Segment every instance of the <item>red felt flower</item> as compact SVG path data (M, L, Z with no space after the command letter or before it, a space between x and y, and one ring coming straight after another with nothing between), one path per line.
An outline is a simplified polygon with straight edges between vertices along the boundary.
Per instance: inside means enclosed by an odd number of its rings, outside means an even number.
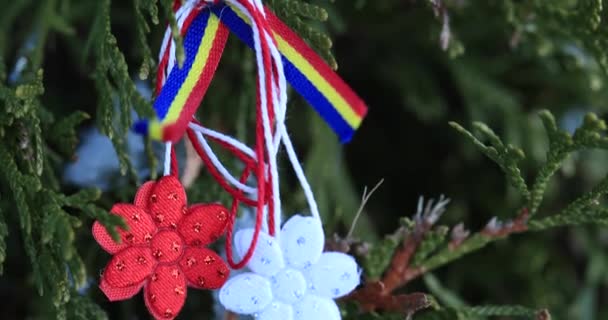
M172 176L165 176L157 182L150 181L141 186L135 197L134 204L116 204L110 211L124 218L130 230L118 230L122 243L115 243L101 223L95 222L93 226L93 234L98 243L109 253L114 255L101 277L100 288L111 301L128 299L136 294L143 286L145 302L151 314L157 319L174 319L183 306L186 298L187 286L203 289L219 289L229 277L229 270L223 259L205 246L219 238L225 231L228 218L228 211L224 206L213 204L199 204L188 207L185 191L178 179Z

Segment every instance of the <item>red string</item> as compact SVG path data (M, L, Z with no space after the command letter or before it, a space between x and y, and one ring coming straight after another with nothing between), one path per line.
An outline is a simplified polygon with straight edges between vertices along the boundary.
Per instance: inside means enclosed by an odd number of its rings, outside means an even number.
M177 11L181 5L182 4L182 0L174 0L173 7L173 11Z
M212 176L221 186L227 192L233 197L250 206L257 206L257 200L250 199L245 196L237 189L229 184L229 182L224 179L207 154L198 143L195 131L189 128L186 132L195 150ZM250 169L256 167L255 160L250 158L231 145L223 143L222 141L218 141L218 143L227 149L233 154L237 156L245 165L247 169Z
M257 163L257 174L258 179L268 176L269 183L271 183L271 176L269 168L267 169L266 165L267 161L265 160L271 155L267 155L265 145L265 140L263 123L262 116L263 118L261 103L261 91L259 88L259 82L256 78L256 143L256 157L259 161ZM274 235L274 206L269 205L268 212L268 226L271 235ZM263 207L259 208L260 202L258 201L258 208L256 212L257 215L263 215ZM267 195L269 199L272 199L272 188L268 188L269 190ZM263 194L266 196L264 189L261 194L258 186L258 199ZM272 203L272 200L267 202Z
M234 269L240 269L247 265L253 255L254 251L256 247L263 220L263 206L267 200L260 197L261 193L258 191L258 199L254 201L245 196L242 191L234 188L223 178L208 156L200 146L194 130L190 128L187 131L188 138L191 140L192 144L211 174L218 183L233 196L233 200L227 228L226 243L226 249L227 260L230 266ZM234 231L234 225L236 218L238 209L241 202L251 205L256 205L258 210L256 210L256 222L252 241L246 253L242 258L240 262L235 262L232 247L232 238ZM251 173L252 169L260 169L255 160L234 146L218 139L212 137L212 139L235 155L245 164L245 168L239 180L241 183L245 183ZM266 185L267 181L261 181L257 186L259 191L261 186ZM260 211L260 203L262 209Z
M259 30L263 66L265 73L264 85L266 90L266 101L270 106L273 102L273 95L272 82L273 66L268 43L265 33L272 35L269 31L269 27L266 21L261 15L259 11L248 1L239 0L240 2L250 13L257 26L261 29ZM257 86L257 97L258 99L256 109L257 110L256 143L257 155L258 159L267 159L260 156L265 153L265 148L258 150L264 145L264 133L262 117L262 108L261 110L259 83L256 82ZM274 210L275 210L273 201L269 201L268 216L268 226L270 235L274 236L275 232ZM264 177L263 173L265 170L270 181L272 181L270 170L266 170L265 165L266 161L258 161L258 177ZM274 120L274 115L273 108L269 108L267 113L271 124ZM269 187L269 197L272 197L273 189ZM265 155L269 157L273 155Z
M274 236L275 232L274 208L274 202L268 200L272 199L274 191L270 184L273 177L270 169L267 165L268 161L272 155L267 153L266 148L260 85L265 86L267 106L272 106L274 93L273 83L278 86L278 70L276 62L272 60L266 34L271 35L271 41L277 45L267 22L258 10L248 1L238 1L248 10L259 29L263 69L266 74L262 83L256 78L256 112L255 159L230 144L215 138L210 138L241 160L246 165L239 182L244 183L252 173L258 178L257 199L250 199L240 190L232 186L226 181L199 144L194 130L187 128L187 134L195 150L200 157L212 176L233 198L231 213L229 219L226 245L227 261L233 269L240 269L247 265L253 254L261 231L263 220L264 206L268 202L268 227L270 235ZM249 248L240 262L236 263L233 256L232 247L232 238L234 231L234 224L240 203L256 207L256 221L253 238ZM157 76L157 93L160 91L168 58L171 43L170 41L165 53L161 60ZM171 155L171 170L174 175L178 174L177 160L175 156L175 152L172 148ZM183 36L192 20L196 15L193 11L187 19L181 31ZM274 108L268 107L267 111L270 124L274 123L275 117ZM179 7L179 1L175 0L174 11ZM273 135L276 129L272 127L270 131Z
M240 269L247 265L254 253L259 237L263 220L263 215L256 215L256 220L253 237L249 247L240 262L236 263L234 260L232 246L232 238L234 230L234 226L238 208L239 206L239 200L235 197L232 202L230 218L228 222L225 246L226 255L228 263L233 269ZM246 181L250 173L250 169L246 167L239 181L243 183Z

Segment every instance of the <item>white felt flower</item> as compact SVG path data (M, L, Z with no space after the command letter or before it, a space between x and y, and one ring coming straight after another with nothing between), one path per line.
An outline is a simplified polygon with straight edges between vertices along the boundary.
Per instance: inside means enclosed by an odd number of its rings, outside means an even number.
M358 266L351 256L337 252L323 252L324 236L320 222L315 218L295 215L286 222L282 228L279 241L261 231L254 254L247 267L253 272L242 273L228 280L219 293L219 299L226 309L241 314L253 315L259 320L341 320L339 309L333 299L349 294L359 284L360 278ZM235 245L238 255L243 256L251 243L254 229L245 229L237 232L235 239Z

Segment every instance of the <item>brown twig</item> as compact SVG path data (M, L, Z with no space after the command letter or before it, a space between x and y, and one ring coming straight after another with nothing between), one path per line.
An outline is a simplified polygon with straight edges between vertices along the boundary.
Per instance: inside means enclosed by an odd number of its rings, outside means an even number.
M412 279L421 274L422 270L410 267L410 261L430 227L424 226L419 228L418 224L415 228L416 231L406 237L400 249L395 252L391 261L388 269L381 280L384 285L383 294L387 295L397 288L405 285Z
M431 298L424 293L394 294L394 291L405 286L414 279L419 277L428 271L424 266L411 266L411 260L427 234L432 228L443 212L449 200L442 198L434 206L432 201L428 202L424 209L422 199L419 203L418 211L414 218L414 226L406 233L400 246L394 253L389 265L381 279L369 282L344 299L358 302L362 311L367 312L379 310L399 312L407 316L411 315L420 310L429 307L432 303ZM500 222L496 217L492 218L480 234L490 239L502 238L511 234L523 232L528 229L527 223L529 219L529 211L524 207L513 221ZM451 239L448 245L449 250L458 250L460 245L469 237L470 232L464 228L462 223L452 229ZM550 320L550 315L545 309L537 313L537 320Z
M388 295L378 294L384 290L382 282L376 281L368 284L362 289L356 291L349 295L347 299L357 301L362 311L367 312L378 310L383 310L397 312L407 315L412 314L431 305L431 301L427 295L423 293L417 293L394 295Z
M431 305L432 301L425 293L393 294L395 290L402 287L425 272L423 268L411 266L410 261L426 235L444 211L449 200L442 197L433 207L433 201L429 201L423 208L423 199L419 200L418 211L415 217L415 223L413 228L405 237L400 247L394 253L389 266L380 280L370 282L351 294L345 299L356 301L364 312L376 310L399 312L405 315L410 315Z
M551 316L548 310L546 309L542 309L544 310L540 310L536 315L535 319L538 320L551 320Z
M523 208L514 220L511 220L504 222L499 221L496 217L492 218L486 226L480 233L488 237L499 238L504 237L514 233L518 233L526 231L528 227L527 223L529 219L529 212L527 208Z
M408 237L401 249L395 252L391 261L390 266L382 279L368 283L345 298L357 302L363 312L370 312L376 310L381 310L399 312L406 315L414 313L429 306L431 302L427 295L423 293L417 293L393 295L392 291L397 288L403 286L412 279L420 275L424 271L418 268L409 268L409 262L419 243L418 240Z
M238 315L230 311L226 311L224 319L227 320L237 320L239 318Z

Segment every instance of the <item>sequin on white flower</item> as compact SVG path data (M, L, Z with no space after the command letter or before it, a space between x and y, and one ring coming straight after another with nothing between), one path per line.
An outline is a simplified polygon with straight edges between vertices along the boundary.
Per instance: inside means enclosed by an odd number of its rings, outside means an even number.
M320 222L315 218L295 215L284 224L280 236L280 245L274 238L263 232L260 235L256 249L247 267L252 271L231 278L220 291L219 300L226 309L241 314L253 315L257 320L316 320L320 319L341 320L339 309L333 299L347 295L359 284L360 278L359 269L355 261L351 256L337 252L323 252L324 236ZM243 256L251 242L253 235L253 228L238 231L235 237L235 245L238 255Z

